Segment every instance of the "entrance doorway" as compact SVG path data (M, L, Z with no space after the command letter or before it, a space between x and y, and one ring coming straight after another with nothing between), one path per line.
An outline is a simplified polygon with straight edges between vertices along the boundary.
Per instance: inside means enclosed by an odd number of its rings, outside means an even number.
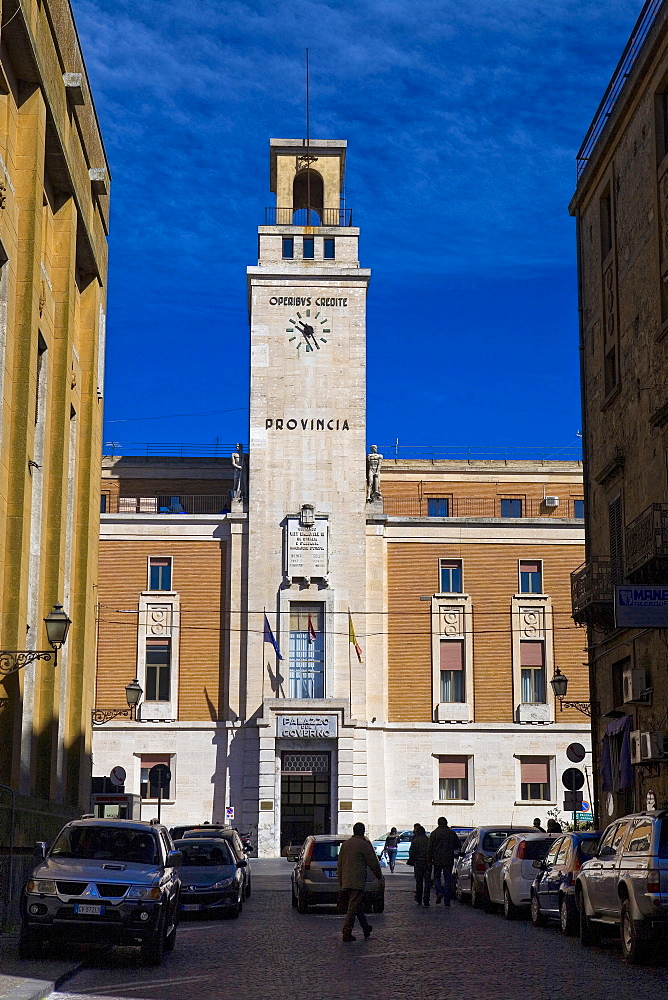
M330 770L330 752L303 753L283 752L281 759L281 849L290 844L302 843L306 837L312 834L330 833L331 811Z

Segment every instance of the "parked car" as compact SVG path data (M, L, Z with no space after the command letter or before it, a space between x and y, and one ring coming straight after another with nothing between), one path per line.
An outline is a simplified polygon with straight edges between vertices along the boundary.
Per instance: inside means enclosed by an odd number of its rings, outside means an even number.
M556 838L561 838L560 834L535 833L513 833L501 844L484 875L483 894L483 904L488 910L498 905L502 906L505 917L510 920L515 918L529 908L531 900L531 890L536 873L533 862L544 858Z
M549 920L559 920L563 934L575 934L578 927L578 913L575 901L575 880L583 862L592 857L596 852L601 832L588 831L566 833L561 837L557 837L543 860L537 860L532 863L538 871L531 890L531 918L535 926L541 926Z
M396 860L403 861L407 860L411 842L415 832L411 829L402 831L398 833L399 840L397 846L397 851ZM380 859L385 847L386 838L390 835L389 831L385 836L372 842L375 852Z
M182 884L180 909L182 913L223 913L236 918L242 911L245 893L244 870L248 864L246 858L239 860L234 853L230 843L220 838L208 838L199 837L190 839L186 838L175 842L175 847L182 853L182 864L180 874Z
M454 887L456 897L460 903L468 901L475 907L482 905L482 894L484 875L494 855L503 841L513 832L533 832L535 828L509 825L490 825L473 829L464 843L459 857L455 860L454 873Z
M338 883L337 868L338 856L341 844L349 838L344 835L317 835L308 837L304 843L302 851L292 873L292 904L301 913L307 913L314 904L333 904L337 903ZM378 914L384 910L385 885L384 880L375 878L369 869L366 871L365 907Z
M235 828L209 825L187 829L183 836L190 840L194 838L219 838L228 842L233 851L237 861L246 860L247 864L243 867L244 889L245 898L250 898L252 886L252 875L250 862L240 835Z
M303 842L296 844L289 844L284 849L284 853L287 861L293 863L297 862L301 853L303 846Z
M176 851L166 827L142 822L114 819L88 819L70 822L61 830L49 852L44 844L35 845L39 860L23 890L21 900L21 928L19 949L21 958L37 958L46 942L81 941L115 944L139 944L145 965L160 964L164 951L174 948L179 917L181 883L178 872L183 857Z
M631 963L641 963L647 959L661 936L668 932L668 809L628 815L611 823L601 837L596 855L582 865L576 879L575 893L579 916L580 941L584 946L594 943L605 926L619 928L624 957Z

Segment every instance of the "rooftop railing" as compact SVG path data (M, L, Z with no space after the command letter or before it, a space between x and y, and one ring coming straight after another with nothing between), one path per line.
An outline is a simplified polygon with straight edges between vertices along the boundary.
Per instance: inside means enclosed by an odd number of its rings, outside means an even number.
M479 461L530 462L543 464L558 461L582 462L582 450L580 441L564 446L549 446L535 447L527 446L491 447L451 445L403 445L397 440L391 444L379 445L378 449L386 460L405 460L418 459L430 461L464 461L470 463Z
M576 170L578 180L586 165L605 127L626 81L630 74L645 40L650 32L656 16L664 0L646 0L618 64L614 72L576 158Z
M397 497L385 496L383 502L384 513L389 516L404 517L481 517L479 518L510 516L502 513L501 498L495 497L484 498L454 497L439 499L424 497ZM543 499L524 498L519 503L519 508L515 508L515 516L527 518L543 517L576 518L575 508L576 498L559 498L558 507L548 507Z
M128 514L132 513L147 514L224 514L230 511L230 494L206 495L172 495L174 494L131 496L118 496L103 491L101 495L101 513L116 514Z
M318 227L352 227L352 210L348 208L325 208L321 210L303 208L296 210L291 207L265 207L265 225L286 225Z
M113 457L117 456L140 457L194 457L199 458L222 457L229 457L236 451L237 445L230 443L153 443L106 441L103 447L103 455ZM243 449L247 451L245 444Z

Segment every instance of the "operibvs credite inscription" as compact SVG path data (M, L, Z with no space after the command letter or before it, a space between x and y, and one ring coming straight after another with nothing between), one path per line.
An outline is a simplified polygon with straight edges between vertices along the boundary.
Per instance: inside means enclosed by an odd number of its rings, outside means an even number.
M328 420L315 418L286 419L282 418L266 418L265 423L265 428L282 431L283 429L292 430L337 430L346 431L350 430L349 420L345 419L340 419L332 418Z

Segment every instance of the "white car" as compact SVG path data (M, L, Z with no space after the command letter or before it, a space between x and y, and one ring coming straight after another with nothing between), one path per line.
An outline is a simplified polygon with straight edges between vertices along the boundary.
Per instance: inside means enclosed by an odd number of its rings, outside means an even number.
M507 919L514 919L531 905L531 888L537 874L534 862L544 859L552 843L561 834L529 833L518 832L507 837L498 849L484 877L483 904L488 911L500 905Z

